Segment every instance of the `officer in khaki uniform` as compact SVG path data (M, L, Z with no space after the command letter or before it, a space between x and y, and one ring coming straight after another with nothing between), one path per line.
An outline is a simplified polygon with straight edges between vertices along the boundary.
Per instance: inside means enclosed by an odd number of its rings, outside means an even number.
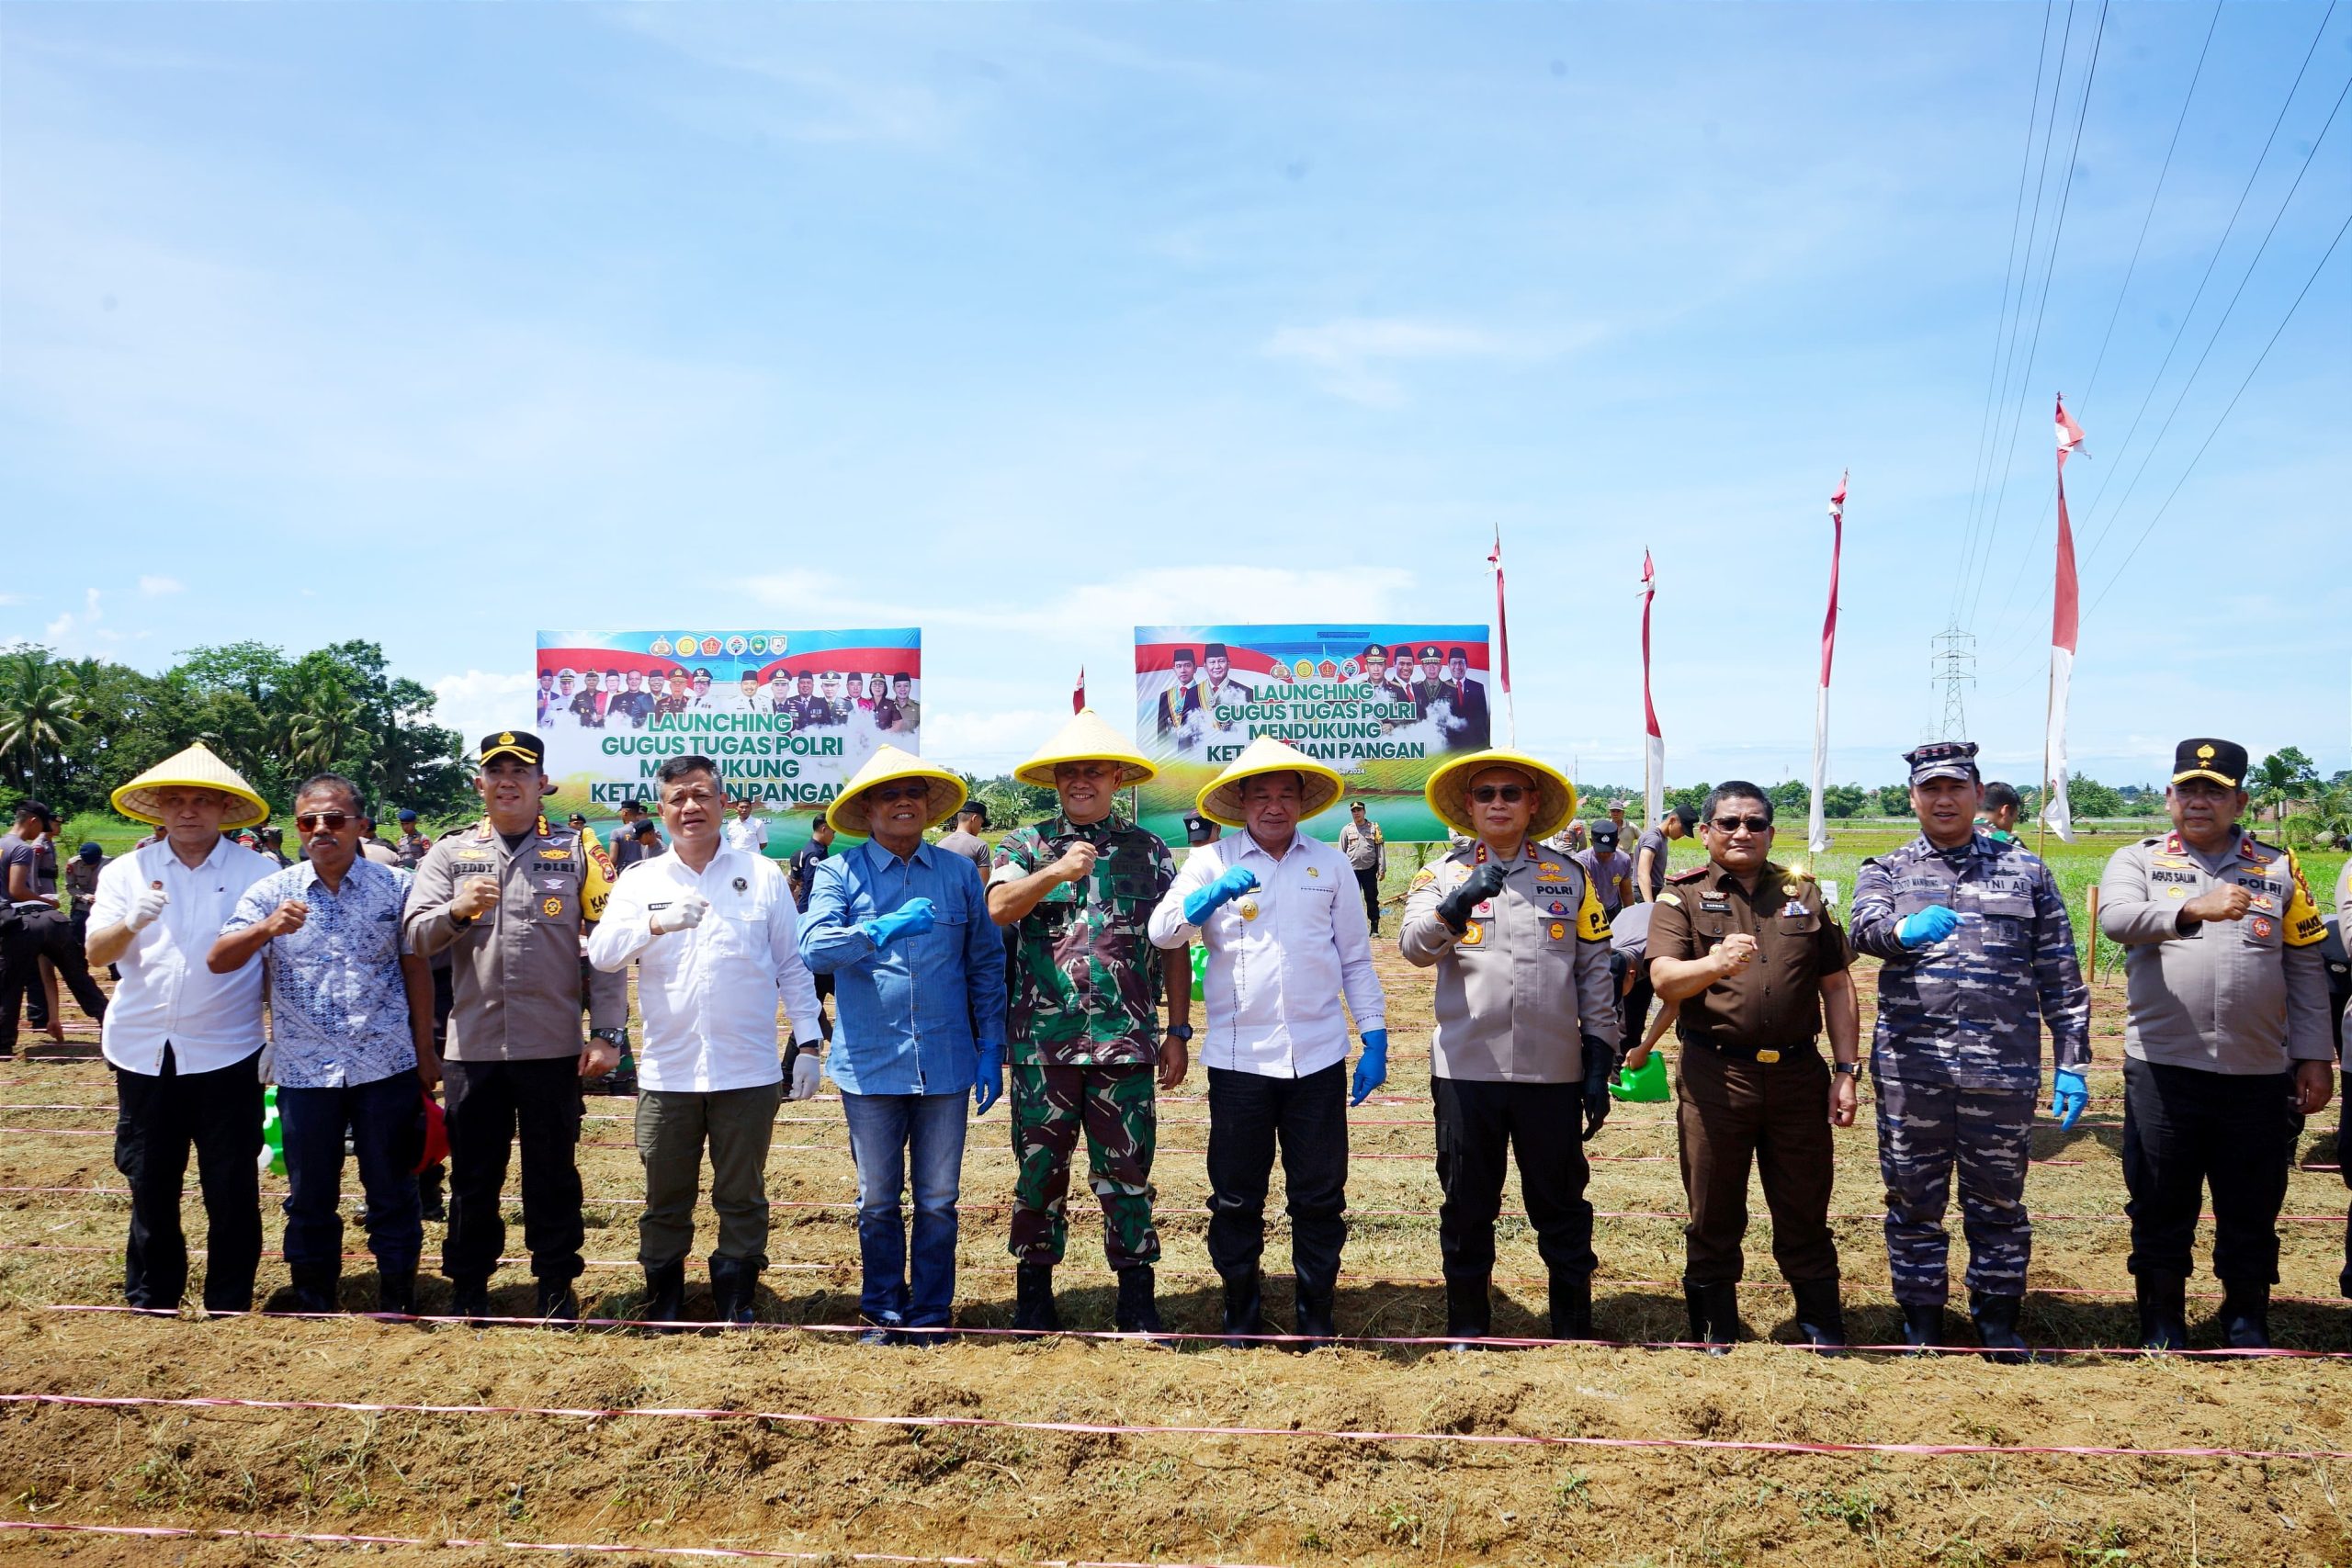
M582 1273L582 1193L574 1156L582 1113L582 1084L613 1070L627 1014L627 973L586 969L590 1040L582 1044L582 940L600 916L614 874L603 852L572 829L552 828L541 814L544 744L535 733L507 730L482 739L478 783L488 814L475 828L447 833L425 853L402 917L413 951L451 953L454 997L443 1063L451 1174L443 1269L455 1283L455 1310L459 1315L488 1316L487 1282L505 1243L500 1202L511 1146L520 1134L525 1233L537 1287L537 1314L544 1318L574 1318L579 1307L570 1282Z
M2099 883L2101 931L2126 947L2125 1111L2122 1155L2132 1230L2131 1255L2144 1346L2175 1350L2186 1345L2185 1287L2207 1188L2214 1218L2213 1272L2222 1284L2222 1338L2230 1348L2267 1348L2267 1310L2278 1258L2278 1217L2284 1201L2301 1119L2324 1110L2332 1092L2335 1050L2322 949L2325 928L2291 851L2264 844L2235 825L2247 807L2245 749L2223 739L2199 738L2180 742L2166 797L2173 830L2124 846L2110 858Z
M1490 1328L1494 1237L1509 1155L1516 1154L1528 1214L1548 1272L1550 1335L1555 1338L1590 1338L1593 1208L1585 1195L1590 1171L1582 1145L1605 1121L1621 1025L1606 916L1581 869L1539 843L1573 815L1577 792L1563 773L1520 752L1493 749L1453 759L1431 774L1424 794L1435 815L1474 840L1413 877L1398 937L1407 960L1437 970L1431 1076L1442 1202L1440 1237L1446 1287L1448 1337L1461 1341L1486 1337Z
M1739 1336L1736 1287L1743 1274L1750 1167L1758 1167L1772 1219L1774 1257L1794 1293L1798 1330L1815 1346L1844 1344L1837 1251L1826 1217L1835 1178L1831 1127L1851 1126L1857 1104L1859 1016L1848 944L1811 877L1770 863L1773 807L1757 785L1734 780L1712 791L1699 817L1710 863L1670 876L1656 899L1646 953L1657 994L1679 1011L1678 1125L1681 1171L1689 1205L1684 1285L1693 1339L1726 1348ZM1824 1062L1815 1043L1826 1020L1835 1065Z

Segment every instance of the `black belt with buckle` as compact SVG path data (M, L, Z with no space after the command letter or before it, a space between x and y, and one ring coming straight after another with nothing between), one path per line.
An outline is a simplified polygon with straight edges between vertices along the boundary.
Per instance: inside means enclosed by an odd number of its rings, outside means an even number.
M1817 1051L1817 1042L1809 1040L1799 1045L1777 1047L1761 1047L1702 1041L1695 1042L1703 1048L1735 1060L1748 1061L1762 1065L1773 1065L1805 1053Z

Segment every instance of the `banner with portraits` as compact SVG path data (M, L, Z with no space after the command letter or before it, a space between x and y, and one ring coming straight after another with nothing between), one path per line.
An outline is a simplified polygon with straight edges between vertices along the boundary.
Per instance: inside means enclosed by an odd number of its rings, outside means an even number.
M617 632L542 631L537 634L536 726L547 743L546 772L557 788L547 807L552 818L581 811L600 829L625 801L655 799L655 771L671 757L699 752L718 761L730 800L749 796L769 823L768 853L786 856L806 840L810 824L882 743L920 751L922 674L919 628L845 630L664 630Z
M1140 748L1161 770L1138 794L1145 826L1178 843L1199 790L1258 736L1271 735L1338 769L1391 842L1443 840L1447 830L1428 809L1421 793L1430 771L1449 754L1492 744L1492 707L1488 698L1488 631L1486 626L1369 624L1137 627L1136 633L1136 732ZM1310 820L1306 829L1320 838L1335 838L1349 814L1340 807Z

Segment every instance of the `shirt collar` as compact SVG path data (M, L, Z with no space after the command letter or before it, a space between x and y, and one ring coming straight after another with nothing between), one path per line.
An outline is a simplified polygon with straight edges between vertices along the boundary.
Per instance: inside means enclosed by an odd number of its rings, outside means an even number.
M871 838L865 840L863 846L872 868L877 871L898 863L898 857L879 844L878 840ZM927 869L935 867L934 846L927 842L919 842L908 863L923 865Z
M1254 836L1246 828L1237 830L1237 836L1243 846L1243 855L1255 854L1277 863L1292 854L1302 851L1306 837L1295 827L1292 839L1280 856L1268 854Z

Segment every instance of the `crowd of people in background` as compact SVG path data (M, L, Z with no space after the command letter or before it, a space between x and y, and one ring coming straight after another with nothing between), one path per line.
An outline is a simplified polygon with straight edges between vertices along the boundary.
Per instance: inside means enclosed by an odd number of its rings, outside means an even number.
M887 733L911 733L921 726L921 707L910 674L879 671L800 671L745 667L733 680L718 680L709 667L679 665L648 675L644 671L541 669L537 676L537 727L542 732L561 728L643 728L652 717L696 714L775 715L788 716L797 730L848 726L854 715L865 714L876 729Z

